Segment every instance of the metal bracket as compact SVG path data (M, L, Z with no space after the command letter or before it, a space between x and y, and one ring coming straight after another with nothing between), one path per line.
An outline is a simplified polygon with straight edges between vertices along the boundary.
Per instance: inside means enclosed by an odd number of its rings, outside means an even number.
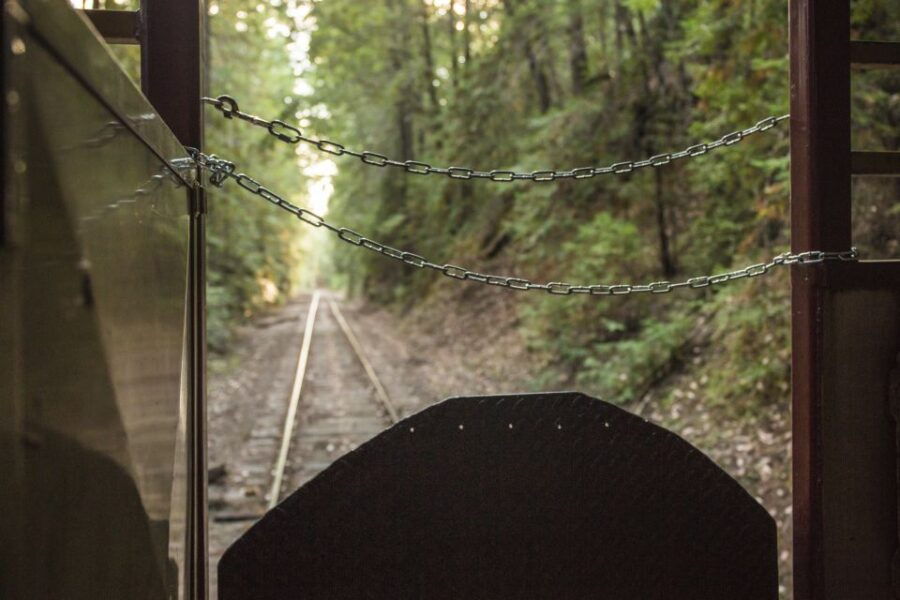
M182 178L190 187L195 189L201 186L202 181L201 176L201 171L200 167L193 158L186 157L171 160L170 163Z

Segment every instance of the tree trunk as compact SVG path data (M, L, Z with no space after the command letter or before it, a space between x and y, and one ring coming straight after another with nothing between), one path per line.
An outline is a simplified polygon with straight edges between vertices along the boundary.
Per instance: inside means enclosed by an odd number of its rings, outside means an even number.
M464 26L463 31L463 40L464 50L463 54L464 58L464 64L468 65L471 59L471 33L470 29L471 21L471 0L465 0L463 22Z
M421 28L423 45L424 65L424 77L428 91L428 95L431 107L432 114L436 115L440 113L440 106L436 88L434 84L435 80L435 70L431 37L429 22L429 12L428 5L425 0L421 0L420 7Z
M538 98L540 112L545 113L549 110L552 104L551 90L549 81L542 67L527 32L522 36L524 53L528 64L530 74L534 82ZM516 5L514 0L504 0L504 5L508 13L511 17L515 16ZM528 25L533 25L530 18Z
M654 169L655 177L655 195L654 193L657 226L658 230L660 257L660 264L663 274L667 278L672 277L676 272L676 268L671 254L668 221L666 208L664 200L663 174L661 168Z
M455 89L458 86L459 78L458 53L456 35L456 21L453 9L453 2L447 12L447 21L448 27L449 45L451 57L451 76L452 84Z
M414 107L411 100L415 97L410 78L403 77L403 66L408 63L408 58L410 38L409 21L407 13L407 3L403 0L387 0L387 5L394 14L396 26L393 31L393 38L389 41L388 54L389 62L395 77L401 77L401 83L399 91L394 102L395 121L397 133L398 153L402 160L408 160L414 158L414 140L413 117ZM398 193L402 199L406 194L406 185L405 178L400 178Z
M579 95L583 92L588 68L581 0L569 0L569 25L568 29L570 46L569 60L571 77L571 88L574 95Z
M608 2L604 1L599 8L599 18L600 22L598 30L598 38L604 63L608 65L610 64L608 53L608 38L607 34L608 6Z
M530 44L526 43L526 54L531 75L535 83L536 89L538 96L540 112L545 113L549 110L552 104L549 82L539 63L537 58Z
M624 60L624 53L623 30L620 24L622 8L619 2L615 1L613 8L613 25L615 44L615 56L616 70L618 71Z
M616 34L617 58L620 65L624 59L624 38L627 37L632 49L636 48L637 44L636 35L631 18L631 14L629 10L617 0L614 6L614 18Z

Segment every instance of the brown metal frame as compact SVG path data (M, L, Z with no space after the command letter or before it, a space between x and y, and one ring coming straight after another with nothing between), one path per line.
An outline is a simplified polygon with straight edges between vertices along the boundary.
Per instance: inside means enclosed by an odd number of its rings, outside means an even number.
M142 88L145 94L182 144L202 150L204 133L201 97L205 94L206 37L205 0L143 0L141 11ZM206 199L204 190L199 187L194 190L191 213L189 321L190 371L190 398L188 419L191 430L191 441L188 448L188 506L187 596L191 599L204 600L208 597L207 530L206 379L206 299L205 292L206 270Z
M156 110L183 145L203 150L204 132L201 98L205 94L207 41L205 0L142 0L140 11L119 11L89 10L84 12L108 43L137 44L141 45L141 88ZM189 373L190 387L188 419L189 429L188 454L188 512L186 566L186 595L193 600L204 600L208 597L207 532L206 375L206 301L205 292L206 270L206 199L204 190L198 187L193 191L191 211L188 318Z
M868 41L849 41L849 48L851 67L855 69L863 69L874 68L885 69L889 68L896 69L900 68L900 43L892 42ZM850 167L852 174L857 175L880 176L900 176L900 152L894 151L852 151Z
M792 250L843 250L851 246L850 213L850 172L840 166L849 162L850 135L849 54L849 4L841 0L823 3L812 0L793 0L790 4L791 138L791 220ZM822 367L822 293L815 283L822 271L811 269L795 269L792 273L792 329L794 578L795 598L820 598L820 583L823 579L821 481L820 375Z
M900 152L890 151L852 151L850 166L852 174L857 175L884 176L896 176L900 175Z
M851 63L855 66L891 68L900 68L900 45L894 42L866 41L850 41L850 55Z
M900 171L897 152L850 152L850 70L852 66L878 66L898 64L898 43L851 42L849 1L790 0L792 250L845 250L851 246L851 174L897 175ZM834 347L839 331L854 331L835 306L836 293L867 290L900 291L900 261L880 261L854 264L822 265L815 269L795 269L792 275L794 550L795 599L837 599L835 571L848 572L855 563L848 551L826 543L849 519L841 508L850 510L855 490L836 492L834 483L826 478L840 469L834 463L835 442L832 404L842 392L838 389ZM867 485L882 486L886 494L894 494L895 482L888 476L885 461L877 457L856 474ZM863 435L871 435L871 449L882 443L883 427L877 414L868 432L862 427L853 430L853 443L870 443ZM839 354L851 373L866 372L864 364L882 357ZM850 383L862 390L877 390L886 383L862 376ZM890 558L873 541L868 548L879 564L890 564ZM865 309L865 298L853 296L858 309ZM854 400L843 400L842 411Z

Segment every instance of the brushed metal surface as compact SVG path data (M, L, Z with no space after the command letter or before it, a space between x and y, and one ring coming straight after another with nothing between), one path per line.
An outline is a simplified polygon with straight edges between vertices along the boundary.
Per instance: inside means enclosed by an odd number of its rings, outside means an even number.
M0 251L4 315L0 353L0 370L15 383L1 387L10 397L0 403L3 446L14 450L0 464L2 506L12 508L0 517L7 536L2 551L12 566L0 581L0 596L12 598L180 598L184 593L186 426L188 391L186 341L186 300L188 292L189 187L163 163L185 157L184 150L84 23L63 1L24 3L30 21L4 22L19 51L6 55L6 123L11 132L4 152L9 181L5 197L11 235Z

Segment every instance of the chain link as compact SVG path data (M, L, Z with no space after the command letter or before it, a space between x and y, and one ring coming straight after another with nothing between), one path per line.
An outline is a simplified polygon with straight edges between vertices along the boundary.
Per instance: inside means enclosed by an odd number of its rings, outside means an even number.
M222 95L216 98L204 97L201 101L216 108L227 119L237 118L267 130L270 135L287 144L307 143L322 152L337 156L347 155L355 157L365 164L377 167L391 167L402 169L408 173L421 175L438 174L454 179L482 179L498 182L525 180L537 182L549 182L561 179L588 179L601 175L630 173L646 167L659 167L680 159L697 157L721 147L733 145L753 134L771 129L790 115L770 116L747 128L729 133L714 141L694 145L677 152L656 155L642 160L617 162L604 167L584 167L567 170L541 170L530 172L519 172L504 170L481 171L464 167L436 167L427 163L413 160L399 161L374 152L352 150L339 143L305 136L299 128L280 120L267 120L240 110L237 102L233 97Z
M193 150L192 155L200 168L210 172L210 182L220 188L227 179L232 179L241 187L290 213L308 225L329 230L345 243L364 248L414 267L435 270L450 278L525 291L537 290L556 295L586 294L606 296L611 295L628 295L641 293L658 294L668 293L681 288L703 288L741 279L761 276L775 268L794 264L803 265L815 264L827 261L856 261L859 253L856 248L839 252L811 251L796 253L785 252L766 262L719 274L695 277L679 282L660 281L647 284L579 285L562 282L538 283L516 277L509 277L477 272L456 265L434 263L419 255L398 249L368 238L353 230L333 225L320 216L304 208L296 206L245 174L236 172L235 164L212 155L206 155Z

